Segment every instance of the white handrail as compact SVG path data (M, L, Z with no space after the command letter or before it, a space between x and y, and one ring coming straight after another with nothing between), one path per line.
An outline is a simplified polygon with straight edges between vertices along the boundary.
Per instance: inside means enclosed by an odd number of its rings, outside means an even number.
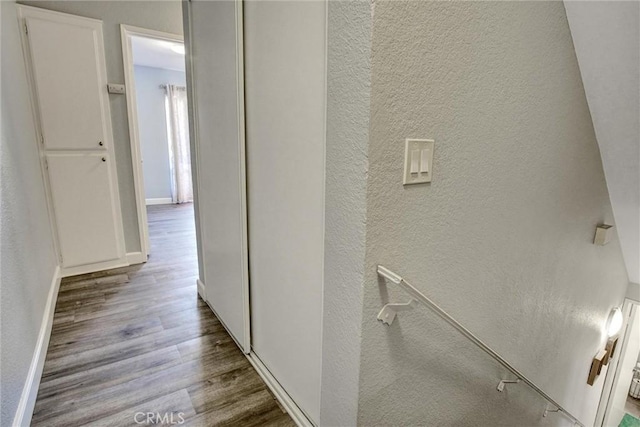
M546 416L548 412L560 412L572 420L576 425L585 426L577 418L570 413L501 356L493 350L431 300L397 274L390 270L378 264L377 271L378 275L383 277L399 286L415 300L428 307L478 347L494 359L515 376L518 380L502 380L498 386L498 391L502 391L505 383L509 383L521 381L525 383L536 392L555 407L557 410L546 409L543 416ZM401 310L405 310L411 305L405 304L387 304L383 308L377 318L387 324L392 324L396 314L398 306L402 306Z

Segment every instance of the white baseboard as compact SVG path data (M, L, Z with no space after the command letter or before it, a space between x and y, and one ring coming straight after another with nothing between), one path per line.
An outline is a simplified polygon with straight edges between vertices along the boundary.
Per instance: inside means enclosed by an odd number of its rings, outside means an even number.
M114 260L90 264L81 265L73 267L61 268L60 275L61 279L62 278L90 273L99 271L125 267L129 265L126 255L121 258Z
M127 262L131 265L139 264L148 262L147 261L147 257L142 254L142 252L128 252L130 253L126 253Z
M269 388L273 393L279 402L286 410L298 427L311 427L315 426L279 383L277 380L254 352L252 352L246 355L252 365Z
M206 302L207 301L206 294L206 290L203 282L198 278L197 281L197 289L198 293L203 300L204 301Z
M56 303L61 280L60 267L56 266L50 287L36 346L34 352L27 377L12 425L14 427L30 426L43 369L51 333Z
M145 199L145 204L148 205L155 205L168 204L172 204L172 199L170 198L151 198L149 199Z

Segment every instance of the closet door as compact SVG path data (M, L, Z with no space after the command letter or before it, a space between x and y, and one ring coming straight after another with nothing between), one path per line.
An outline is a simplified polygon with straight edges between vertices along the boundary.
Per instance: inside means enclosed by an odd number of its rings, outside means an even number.
M123 232L112 139L101 21L19 5L19 13L25 28L25 48L35 102L41 143L40 150L45 166L46 189L54 221L63 275L81 274L126 264Z
M201 294L243 351L250 353L249 312L249 287L248 278L245 177L242 59L242 1L195 1L183 2L183 9L188 15L186 34L191 63L188 79L189 94L192 104L192 137L196 140L195 159L197 166L197 184L198 230L202 251L202 277L204 284Z
M325 68L325 51L326 3L322 1L293 1L275 2L249 1L245 4L245 72L250 281L251 299L252 347L254 352L298 405L313 422L319 423L324 235Z

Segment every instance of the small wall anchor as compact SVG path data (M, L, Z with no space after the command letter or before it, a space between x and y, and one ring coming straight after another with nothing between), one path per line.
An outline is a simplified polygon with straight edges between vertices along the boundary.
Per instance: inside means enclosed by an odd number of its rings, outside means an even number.
M556 413L560 412L560 409L558 408L552 407L549 405L547 405L545 410L543 414L543 417L545 417L549 414L547 413Z
M409 302L405 303L386 304L378 314L377 319L383 322L384 324L391 325L395 319L397 312L410 310L415 307L416 301L412 299Z
M502 392L504 389L506 384L510 384L511 383L516 384L520 382L520 379L510 380L504 380L504 379L500 381L497 387L497 391Z

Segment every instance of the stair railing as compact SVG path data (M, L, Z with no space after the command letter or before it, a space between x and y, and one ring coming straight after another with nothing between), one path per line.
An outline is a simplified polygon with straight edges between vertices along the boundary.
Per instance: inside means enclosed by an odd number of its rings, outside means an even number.
M392 324L398 312L412 309L419 303L426 306L484 352L494 359L516 377L513 379L501 380L496 388L499 392L503 391L506 384L522 382L526 384L538 394L546 400L548 404L543 414L546 417L548 413L555 412L563 414L574 422L574 425L585 426L580 421L507 361L499 354L487 345L430 299L406 281L400 276L392 271L378 264L377 269L377 274L397 285L413 298L407 303L392 303L386 304L378 314L378 320L388 325Z

